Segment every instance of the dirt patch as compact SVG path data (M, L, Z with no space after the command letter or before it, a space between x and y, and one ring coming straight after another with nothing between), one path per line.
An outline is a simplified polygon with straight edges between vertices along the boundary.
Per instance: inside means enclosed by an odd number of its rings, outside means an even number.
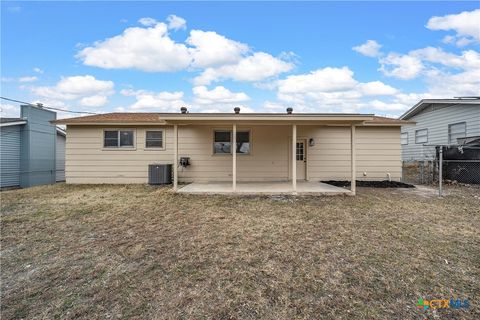
M479 319L480 283L480 201L477 189L457 187L445 198L419 196L410 189L385 189L359 188L356 197L255 197L193 196L174 194L167 188L132 185L73 186L64 184L1 192L1 319L95 319L99 318L170 319L412 319L420 318ZM419 310L415 305L418 299L439 299L452 297L471 301L469 310Z
M384 188L415 188L415 186L414 185L396 181L382 180L384 181L369 181L357 180L355 184L359 187ZM324 183L325 183L339 187L350 187L351 184L350 181L342 180L329 180L327 181L320 181Z

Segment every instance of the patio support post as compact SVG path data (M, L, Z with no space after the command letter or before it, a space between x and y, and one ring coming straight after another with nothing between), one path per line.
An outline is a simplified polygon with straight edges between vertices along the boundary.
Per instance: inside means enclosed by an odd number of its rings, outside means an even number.
M178 139L178 128L176 124L175 124L173 130L174 128L173 137L174 150L173 169L174 178L173 183L173 187L174 191L177 191L178 187Z
M296 161L296 152L297 132L297 128L296 124L292 124L292 145L291 150L292 148L292 155L291 153L292 158L291 161L292 165L291 166L292 172L291 177L292 175L292 182L293 192L296 193L297 189L297 182Z
M354 196L356 193L356 159L355 132L355 126L353 123L351 126L351 191Z
M236 153L237 145L236 140L237 132L237 128L236 124L233 124L232 137L231 152L232 150L232 184L233 192L237 191L236 190L237 170L237 151Z

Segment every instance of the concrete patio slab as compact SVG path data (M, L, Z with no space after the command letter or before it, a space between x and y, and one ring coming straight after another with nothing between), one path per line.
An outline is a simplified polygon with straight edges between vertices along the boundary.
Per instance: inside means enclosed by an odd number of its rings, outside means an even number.
M234 193L231 182L190 183L178 189L177 193L194 194L230 194L253 195L275 195L282 194L289 195L294 194L292 183L288 181L280 182L237 182L236 190ZM350 190L323 183L319 182L303 181L297 181L297 189L296 194L301 195L353 195Z

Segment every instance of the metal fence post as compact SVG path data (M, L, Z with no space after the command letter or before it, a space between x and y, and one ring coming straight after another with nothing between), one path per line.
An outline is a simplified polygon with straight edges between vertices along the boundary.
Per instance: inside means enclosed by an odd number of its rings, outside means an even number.
M443 167L443 146L440 146L439 153L439 197L442 197L442 189L443 171L442 173Z

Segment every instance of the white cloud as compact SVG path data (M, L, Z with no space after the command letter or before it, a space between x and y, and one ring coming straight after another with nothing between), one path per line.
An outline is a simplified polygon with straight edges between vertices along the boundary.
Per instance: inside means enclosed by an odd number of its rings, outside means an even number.
M381 65L379 69L384 75L401 79L405 80L412 79L418 76L424 68L421 60L417 57L409 55L403 55L395 53L390 53L385 57L380 59L379 61Z
M480 78L480 53L473 50L468 50L464 51L459 55L447 52L439 48L429 47L413 50L407 54L403 55L395 53L390 53L386 57L379 60L381 64L380 70L384 75L405 80L412 79L421 75L428 79L432 77L433 72L436 74L440 73L445 76L443 80L450 79L457 79L450 77L453 70L462 70L477 74ZM454 81L458 84L459 79ZM435 81L431 81L432 85Z
M263 52L257 52L252 55L244 58L235 64L222 66L217 68L208 68L193 80L196 85L207 85L215 81L230 79L238 81L260 81L277 76L282 73L287 72L293 69L294 64L275 57Z
M182 106L188 106L183 100L184 93L179 91L175 92L161 91L163 92L154 92L143 90L139 90L123 89L120 93L125 96L134 96L136 99L136 101L125 109L137 112L141 111L170 112L178 112Z
M105 105L108 101L108 98L105 96L99 95L96 95L87 97L81 99L80 103L82 106L91 107L97 107Z
M38 80L39 79L35 76L23 76L25 77L20 77L18 81L23 83L30 82L34 82Z
M378 95L376 96L387 95L393 95L399 92L398 91L398 90L394 88L379 81L372 81L374 82L363 83L359 83L358 87L364 95L371 96Z
M186 29L186 20L182 18L172 14L167 17L168 29L177 30L182 29Z
M381 55L380 49L382 46L374 40L367 40L364 44L357 46L356 46L352 48L354 51L358 52L363 55L370 57L377 57Z
M347 67L338 68L326 67L326 68L313 71L308 74L294 75L289 76L285 79L279 81L279 93L295 93L322 92L340 91L353 88L357 82L353 78L353 72Z
M222 86L218 86L213 89L209 91L206 86L198 86L193 88L194 100L195 103L204 105L213 104L226 104L237 103L247 101L250 99L246 93L242 92L237 93L233 92Z
M409 53L410 56L416 57L425 61L433 63L440 64L444 66L465 69L480 68L480 53L476 51L472 50L463 51L461 55L457 55L452 53L445 52L445 51L439 48L429 47L420 49L414 50Z
M136 69L149 72L165 72L182 70L188 67L191 61L191 57L187 47L183 44L177 43L170 38L168 34L166 23L157 23L155 26L145 28L137 27L128 28L120 35L109 38L103 41L96 42L93 46L82 49L77 55L86 65L99 67L107 69Z
M157 21L154 19L149 17L145 17L138 20L138 21L141 25L149 27L153 26L157 24Z
M7 117L16 118L20 116L20 109L18 106L11 104L5 104L1 103L0 106L0 116L3 117Z
M374 101L370 101L365 105L376 110L385 111L402 111L406 110L410 107L409 106L399 103L388 103L383 101L377 100L372 100Z
M40 74L43 74L44 72L41 68L37 67L33 68L33 71Z
M185 19L172 15L168 17L168 25L151 18L143 18L139 20L143 27L133 27L125 29L122 34L96 42L91 46L84 48L78 52L77 57L82 60L84 64L109 69L136 69L149 72L170 72L184 70L192 72L202 72L194 80L195 85L207 85L213 82L229 79L239 81L260 81L274 77L293 68L295 63L291 61L295 54L289 53L276 57L264 52L252 52L247 44L229 39L224 36L212 31L192 30L185 43L176 42L169 37L168 30L185 28Z
M56 101L62 104L66 100L80 100L81 105L90 107L93 106L97 107L106 104L108 100L107 98L114 93L114 83L110 81L97 80L94 76L89 75L83 76L74 76L63 78L54 86L39 86L30 88L33 93L44 99L43 101L50 101L50 105Z
M480 19L480 8L472 11L465 11L458 14L452 14L444 16L436 16L429 19L426 26L429 30L440 30L447 31L452 30L456 32L455 38L460 39L455 43L459 46L466 45L474 41L479 42L480 40L480 27L479 23ZM453 43L453 39L450 39L450 43Z
M433 96L438 97L471 96L478 96L480 85L480 69L473 69L457 73L453 73L436 70L432 70L427 73L425 81L426 81L428 89L428 93Z
M94 77L90 75L86 75L84 76L74 76L63 78L57 83L56 88L58 91L70 94L79 95L83 95L94 94L99 92L103 92L105 93L109 92L113 89L114 85L113 81L108 81L98 80Z
M365 82L361 82L355 79L353 71L346 67L339 68L329 67L316 70L307 74L293 75L277 82L278 86L277 96L281 104L270 103L263 106L268 109L281 110L288 106L292 107L298 112L358 112L359 109L371 109L380 106L378 103L374 104L367 104L366 100L373 96L381 97L386 95L390 99L394 98L400 91L380 81ZM383 104L381 108L387 108Z
M242 59L242 56L249 51L248 46L242 43L228 39L225 37L214 32L207 32L200 30L192 30L189 37L186 42L194 48L190 48L193 60L193 66L199 68L212 67L225 64L230 64L235 63Z

